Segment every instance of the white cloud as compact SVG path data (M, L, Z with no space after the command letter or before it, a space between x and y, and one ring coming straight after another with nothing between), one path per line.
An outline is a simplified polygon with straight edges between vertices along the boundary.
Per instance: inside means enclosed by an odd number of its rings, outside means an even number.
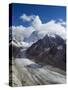
M32 26L37 30L39 30L42 24L42 21L41 21L39 16L35 16L34 21L33 19Z
M28 21L28 22L34 19L35 15L27 16L29 15L24 14L20 16L20 20L21 19L24 21Z
M61 19L59 19L58 22L62 24L60 25L66 26L66 22Z
M12 26L12 32L13 36L20 40L24 40L22 39L27 38L32 34L33 31L38 31L38 35L41 37L45 36L48 32L49 33L53 34L54 33L60 35L61 37L65 39L66 37L66 26L65 28L66 24L66 23L61 19L57 21L55 20L50 20L50 21L46 23L42 23L42 22L39 16L38 15L36 16L34 15L28 16L25 14L23 14L20 18L26 21L31 21L32 19L31 25L27 27L22 26L24 25L16 26ZM65 26L64 27L64 25L65 25Z
M26 28L22 25L18 25L20 26L12 26L12 29L15 30L24 30Z
M62 20L60 23L60 21L56 22L55 20L52 20L46 23L42 23L42 22L39 17L38 15L34 20L32 24L37 31L38 29L38 33L42 36L43 36L48 33L52 33L53 34L54 33L59 35L63 38L66 38L66 27L62 26L67 24Z
M19 41L23 41L25 39L23 38L28 38L34 30L35 29L31 26L27 27L25 27L22 25L18 26L11 26L10 29L12 29L12 33L13 39L15 39Z

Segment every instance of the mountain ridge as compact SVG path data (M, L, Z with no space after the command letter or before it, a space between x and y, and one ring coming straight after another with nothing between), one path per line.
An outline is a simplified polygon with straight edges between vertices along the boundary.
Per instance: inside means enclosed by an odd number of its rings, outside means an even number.
M31 58L36 62L41 64L44 65L48 64L49 65L54 65L52 66L57 67L61 69L66 70L66 65L65 67L66 61L66 44L64 40L58 35L55 34L55 38L47 35L46 34L44 38L37 41L36 43L32 44L32 46L27 49L26 54L27 52L27 57L30 58Z

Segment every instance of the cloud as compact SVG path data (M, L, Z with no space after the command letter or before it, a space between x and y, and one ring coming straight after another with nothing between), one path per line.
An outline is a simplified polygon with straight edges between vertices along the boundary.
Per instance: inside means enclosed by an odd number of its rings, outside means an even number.
M31 21L31 25L27 27L25 27L22 25L16 26L12 26L12 31L13 37L22 41L23 40L25 39L23 38L27 38L33 33L31 32L37 31L39 36L40 37L44 37L47 33L54 34L54 33L61 36L62 38L66 39L66 22L65 22L61 19L57 20L59 21L53 20L51 20L45 23L42 23L42 22L39 16L38 15L36 16L37 15L32 15L28 16L25 14L23 14L20 18L24 20L25 21Z
M24 21L28 21L28 22L33 20L35 16L36 15L27 16L29 15L24 14L20 16L20 20L21 19Z
M62 24L60 25L64 25L62 26L66 27L66 22L61 19L59 19L58 22Z
M39 16L35 16L33 22L32 21L32 26L37 30L39 30L42 24L42 22Z
M40 16L36 16L33 22L32 21L32 26L37 30L38 30L39 35L44 36L45 34L50 33L55 34L53 33L60 35L62 38L66 38L66 28L67 27L63 26L67 24L62 20L61 21L51 20L50 21L46 23L42 23L42 22L39 17Z
M19 30L20 31L25 29L26 28L22 25L18 25L20 26L13 26L11 27L13 31L14 30Z
M12 35L13 39L15 39L19 41L23 41L24 39L29 37L34 30L35 29L31 26L27 27L25 27L22 25L18 26L12 26L11 25L10 30L12 30Z

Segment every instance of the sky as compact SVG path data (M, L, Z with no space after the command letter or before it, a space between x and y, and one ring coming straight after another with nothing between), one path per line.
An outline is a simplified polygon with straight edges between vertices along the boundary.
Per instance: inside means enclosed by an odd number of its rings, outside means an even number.
M51 20L55 20L58 21L59 19L63 19L61 20L66 21L66 7L62 6L53 6L41 5L37 5L23 4L13 4L12 7L12 25L19 26L17 25L22 25L27 26L31 24L28 22L23 22L23 21L20 17L21 15L26 14L27 16L34 15L38 15L40 18L43 24L44 23L45 23Z
M12 4L12 7L10 4L10 8L11 8L12 8L12 12L11 13L11 9L10 9L9 14L9 23L10 29L11 27L13 31L12 31L15 37L16 36L22 38L22 39L27 37L28 38L31 34L32 32L36 31L38 32L38 36L39 34L41 38L42 35L42 37L46 35L44 34L50 33L50 34L54 33L61 36L62 38L66 39L66 7L62 6L55 6L41 5L21 4L14 4L16 3Z

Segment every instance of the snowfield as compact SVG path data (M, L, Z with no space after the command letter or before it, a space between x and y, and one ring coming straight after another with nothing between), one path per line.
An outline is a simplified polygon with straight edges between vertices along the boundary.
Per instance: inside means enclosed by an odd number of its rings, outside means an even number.
M41 85L56 84L62 84L66 83L66 81L65 72L61 70L50 66L46 66L42 67L42 66L37 64L32 60L29 59L25 57L25 53L26 52L21 52L24 53L23 55L22 53L23 57L24 58L17 58L11 61L13 61L12 69L13 73L13 78L12 76L13 82L12 80L13 84L12 82L13 86L26 86L37 85ZM25 51L24 49L23 51Z

